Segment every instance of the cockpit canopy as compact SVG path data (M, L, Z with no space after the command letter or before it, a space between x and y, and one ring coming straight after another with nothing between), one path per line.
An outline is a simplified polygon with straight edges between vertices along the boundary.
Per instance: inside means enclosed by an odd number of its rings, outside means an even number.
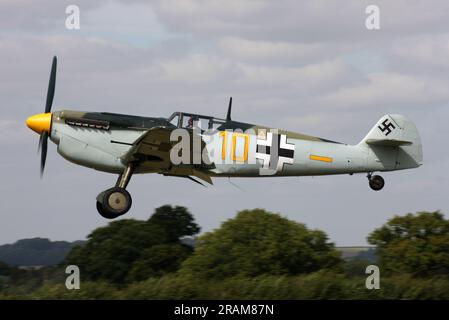
M179 128L188 128L186 129L198 128L202 130L214 130L226 122L225 119L216 118L214 117L201 115L182 112L174 112L168 119L169 122Z

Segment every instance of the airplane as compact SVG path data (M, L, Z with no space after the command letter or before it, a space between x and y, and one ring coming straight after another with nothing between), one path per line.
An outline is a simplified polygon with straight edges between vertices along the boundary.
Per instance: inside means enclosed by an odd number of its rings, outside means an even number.
M85 112L70 110L51 111L55 92L57 61L56 55L52 63L44 113L31 116L26 121L27 126L40 135L39 146L41 153L41 178L44 171L49 139L57 145L57 152L67 160L78 165L118 175L116 185L100 193L96 199L97 212L106 219L114 219L128 212L132 204L132 197L126 189L133 174L155 173L186 178L198 183L206 182L212 184L212 177L258 177L307 176L366 173L371 190L380 191L386 182L380 175L373 175L374 172L394 171L419 167L423 162L422 144L416 126L404 116L396 114L385 114L358 144L351 145L299 133L236 121L231 119L232 97L230 98L226 119L183 112L175 112L169 117L145 117L105 112ZM187 138L182 139L182 132L187 132ZM185 161L179 161L180 155Z

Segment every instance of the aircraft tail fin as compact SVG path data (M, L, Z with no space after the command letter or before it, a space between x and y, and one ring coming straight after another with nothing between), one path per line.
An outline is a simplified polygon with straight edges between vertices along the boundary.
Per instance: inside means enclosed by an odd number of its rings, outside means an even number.
M365 146L370 148L381 162L393 162L390 160L395 159L394 164L394 169L401 169L417 167L422 164L423 159L421 139L415 124L405 117L397 114L389 115L383 116L362 140L358 146Z

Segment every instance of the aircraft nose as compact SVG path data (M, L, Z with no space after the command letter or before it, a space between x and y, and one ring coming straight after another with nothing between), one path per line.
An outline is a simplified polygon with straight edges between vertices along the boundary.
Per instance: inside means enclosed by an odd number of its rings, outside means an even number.
M39 134L42 134L45 130L45 132L50 133L52 114L50 111L49 113L45 113L34 115L28 118L26 121L27 126L34 131Z

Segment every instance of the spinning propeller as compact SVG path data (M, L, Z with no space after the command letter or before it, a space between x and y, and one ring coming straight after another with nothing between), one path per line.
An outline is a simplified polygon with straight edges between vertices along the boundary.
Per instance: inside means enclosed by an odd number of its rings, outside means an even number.
M51 128L52 115L51 110L55 91L56 77L57 62L57 58L55 55L53 58L48 88L45 108L44 113L35 115L28 118L26 122L27 126L34 131L40 135L38 150L41 152L40 172L42 178L46 161L48 143L48 139L50 134Z

